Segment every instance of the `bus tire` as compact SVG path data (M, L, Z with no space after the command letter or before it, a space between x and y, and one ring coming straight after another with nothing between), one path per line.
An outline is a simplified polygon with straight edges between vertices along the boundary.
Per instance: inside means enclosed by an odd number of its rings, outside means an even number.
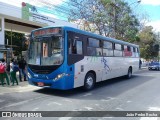
M129 67L128 72L126 76L127 79L130 79L132 76L132 69L133 68Z
M88 90L86 91L93 89L95 84L95 79L96 81L95 76L93 73L87 73L86 77L85 75L84 86L84 90Z

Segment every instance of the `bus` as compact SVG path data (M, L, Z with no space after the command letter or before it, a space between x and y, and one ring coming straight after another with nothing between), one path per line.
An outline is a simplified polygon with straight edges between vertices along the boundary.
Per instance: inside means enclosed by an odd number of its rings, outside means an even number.
M28 62L27 73L29 84L41 87L46 87L56 89L66 90L78 87L83 86L84 89L89 90L94 87L96 82L98 82L118 77L122 76L126 76L127 78L131 78L133 73L139 69L139 46L134 44L111 38L95 34L74 28L63 26L59 27L48 27L37 29L32 31L31 34L30 44L28 50Z

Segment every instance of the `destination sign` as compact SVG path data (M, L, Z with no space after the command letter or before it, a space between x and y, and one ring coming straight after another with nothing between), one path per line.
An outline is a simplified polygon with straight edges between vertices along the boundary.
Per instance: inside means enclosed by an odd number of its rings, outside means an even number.
M32 37L43 36L44 35L57 34L61 34L61 28L47 28L43 29L37 30L32 33Z

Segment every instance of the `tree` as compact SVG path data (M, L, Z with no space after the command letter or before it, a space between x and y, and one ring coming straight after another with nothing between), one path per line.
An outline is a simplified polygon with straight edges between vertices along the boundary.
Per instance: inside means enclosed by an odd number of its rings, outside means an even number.
M11 46L11 35L12 37L12 45L13 51L15 56L18 56L22 54L21 52L27 50L27 46L24 44L25 36L24 38L25 35L21 33L12 32L12 35L10 31L5 31L5 43L7 46L7 38L8 40L8 44L10 48Z
M155 57L157 57L158 53L158 52L154 50L154 44L156 40L153 30L153 27L151 26L145 26L139 33L138 35L140 39L139 46L140 44L141 57L147 59L151 59Z
M115 0L115 2L114 2L111 0L70 0L73 7L74 6L75 6L73 10L72 8L69 18L70 20L75 22L79 24L80 28L84 30L100 34L101 35L112 37L114 37L118 39L121 39L126 41L133 42L137 40L136 37L138 30L139 23L137 18L133 15L129 5L125 2L121 0Z
M69 20L78 23L79 27L84 30L89 31L100 34L101 35L106 35L107 37L109 31L108 28L109 23L108 21L109 17L107 17L108 15L108 13L105 9L103 5L100 0L87 0L75 1L71 0L71 2L72 6L76 6L75 8L71 10L71 13L69 17Z

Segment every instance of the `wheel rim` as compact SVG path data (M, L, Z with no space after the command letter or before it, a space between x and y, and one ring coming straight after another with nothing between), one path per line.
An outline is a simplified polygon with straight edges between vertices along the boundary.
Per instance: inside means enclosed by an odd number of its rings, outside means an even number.
M92 87L93 83L93 78L90 76L89 76L86 81L86 83L89 88Z

